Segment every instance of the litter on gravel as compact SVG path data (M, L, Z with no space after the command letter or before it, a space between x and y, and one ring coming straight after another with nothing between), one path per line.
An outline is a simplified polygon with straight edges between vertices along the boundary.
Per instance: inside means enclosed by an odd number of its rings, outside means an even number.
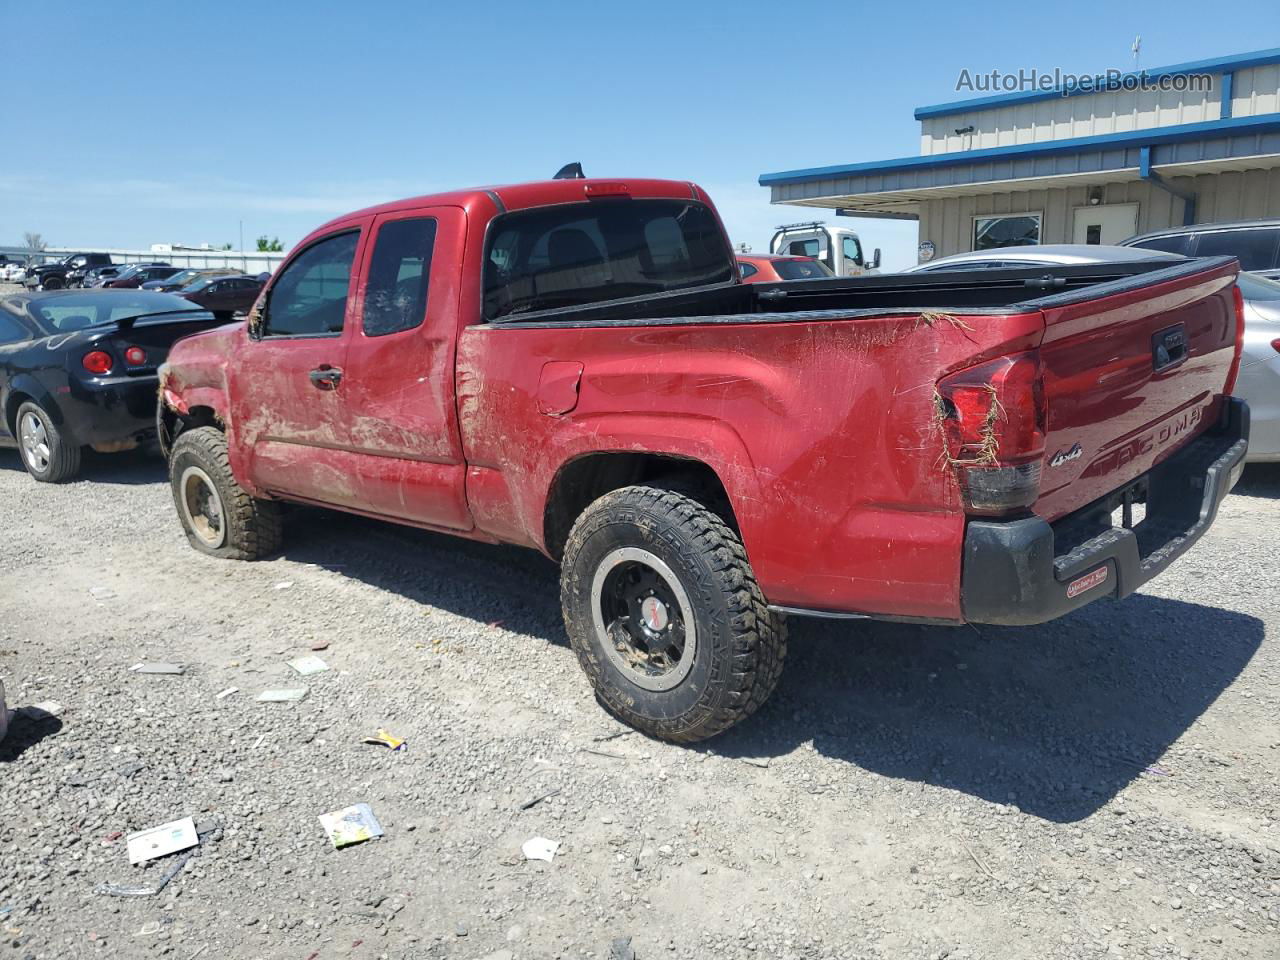
M326 662L316 656L305 656L288 662L289 666L299 674L303 676L308 676L328 671L330 669Z
M379 728L374 735L364 738L363 742L367 744L388 746L393 751L401 750L405 745L406 741L402 738L395 737L384 729Z
M143 674L166 675L182 675L186 670L181 664L160 662L140 662L129 669L133 672Z
M561 843L541 837L533 837L525 842L521 847L526 860L541 860L551 862Z
M222 700L240 691L238 687L229 687L216 694L214 698L216 700Z
M130 863L134 865L187 849L200 843L192 817L187 817L128 835L127 844Z
M269 689L260 693L256 699L259 702L297 702L305 699L308 694L308 688L289 688L287 689Z
M359 803L340 810L320 815L319 820L336 850L383 836L384 831L368 803Z
M115 591L107 587L96 586L90 588L89 592L92 597L99 601L103 601L115 598L117 595Z

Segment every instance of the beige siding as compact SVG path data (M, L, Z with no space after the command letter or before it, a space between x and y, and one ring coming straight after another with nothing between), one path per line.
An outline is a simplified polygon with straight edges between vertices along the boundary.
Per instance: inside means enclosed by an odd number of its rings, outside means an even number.
M1271 64L1237 71L1233 80L1232 98L1232 115L1238 117L1280 112L1280 64Z
M1009 146L1215 120L1220 118L1220 76L1214 75L1210 90L1166 91L1117 91L1046 100L930 118L921 121L921 155ZM1280 65L1238 71L1234 83L1235 103L1249 99L1250 107L1235 114L1280 112ZM976 129L970 134L957 134L953 131L972 125Z
M919 237L934 242L938 257L972 250L973 217L1004 213L1042 213L1042 243L1071 243L1074 208L1087 205L1089 186L1008 192L930 200L921 204ZM1177 189L1194 191L1197 195L1196 222L1218 222L1280 216L1280 169L1174 178L1170 181ZM1144 232L1182 224L1183 202L1145 180L1103 185L1103 204L1138 203L1138 232Z

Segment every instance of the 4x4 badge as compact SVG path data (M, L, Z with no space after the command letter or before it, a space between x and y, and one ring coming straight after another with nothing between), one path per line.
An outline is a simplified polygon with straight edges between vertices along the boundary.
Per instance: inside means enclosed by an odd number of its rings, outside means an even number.
M1052 467L1057 467L1063 464L1080 458L1083 454L1083 450L1079 443L1076 443L1070 450L1057 452L1048 464Z

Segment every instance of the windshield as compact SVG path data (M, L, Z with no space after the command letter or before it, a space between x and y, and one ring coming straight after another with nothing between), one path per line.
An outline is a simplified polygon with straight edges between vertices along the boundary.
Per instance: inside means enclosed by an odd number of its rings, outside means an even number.
M815 260L778 260L773 263L774 268L779 277L784 280L826 278L834 276L833 271L823 263Z
M206 288L218 277L210 276L201 276L183 287L177 292L182 293L197 292Z
M113 323L121 319L177 311L208 315L207 311L174 295L142 291L113 291L79 293L32 299L28 308L29 315L48 333L67 332Z
M738 269L719 224L708 207L698 202L668 199L610 199L516 211L496 219L489 232L484 271L484 316L486 320L535 311L734 281Z
M1244 298L1251 301L1271 301L1280 300L1280 283L1248 273L1242 272L1238 275L1237 283Z
M174 274L167 278L159 279L156 281L164 284L181 286L192 281L195 278L199 276L199 271L195 270L183 270Z

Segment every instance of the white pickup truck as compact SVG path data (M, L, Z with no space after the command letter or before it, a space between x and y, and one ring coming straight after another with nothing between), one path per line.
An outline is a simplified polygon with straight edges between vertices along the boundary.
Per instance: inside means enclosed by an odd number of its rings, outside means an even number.
M780 225L771 240L770 252L776 254L811 257L826 264L837 277L850 277L878 273L881 259L880 251L877 247L870 258L865 256L861 242L856 232L848 228L832 226L819 221Z

